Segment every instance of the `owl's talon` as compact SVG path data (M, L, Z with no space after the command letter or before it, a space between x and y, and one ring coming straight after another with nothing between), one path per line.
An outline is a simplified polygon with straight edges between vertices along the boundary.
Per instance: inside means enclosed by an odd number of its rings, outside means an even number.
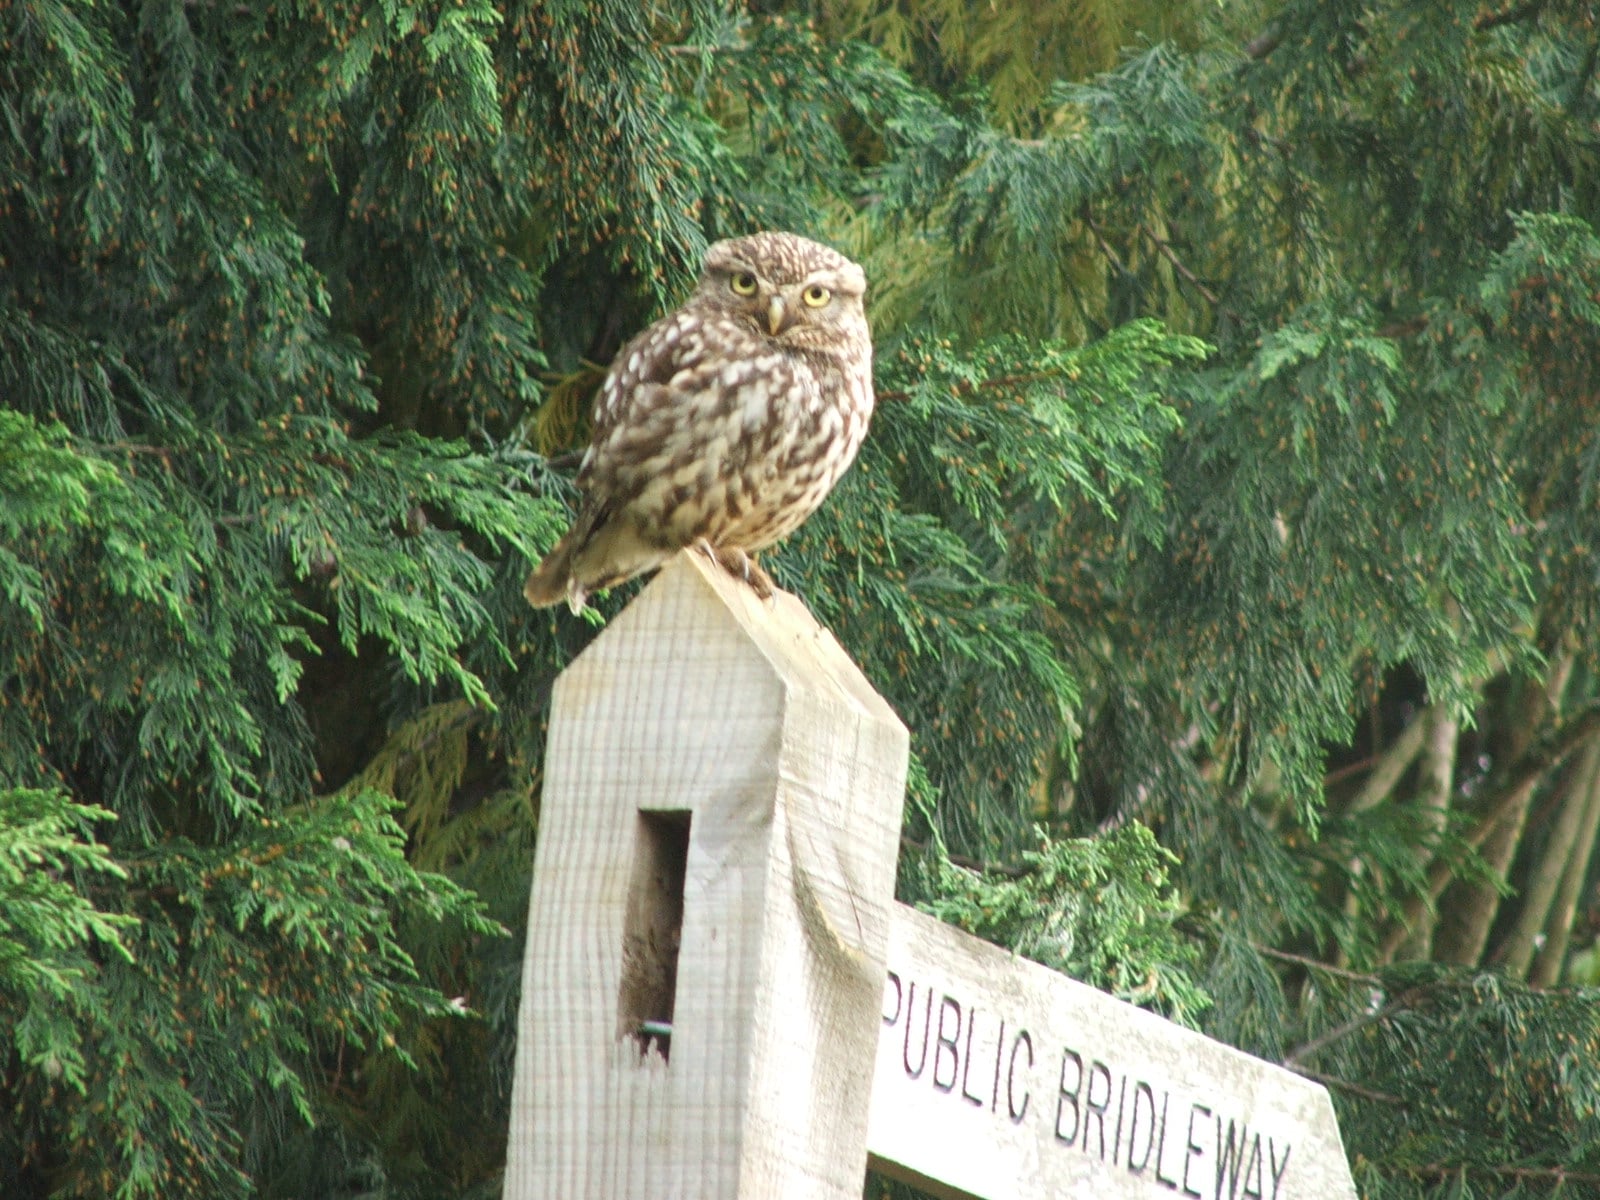
M747 583L761 600L771 600L776 586L770 575L745 551L739 547L719 548L711 545L707 539L701 538L695 544L695 548L706 554L731 575Z
M747 559L748 571L745 577L747 582L756 594L758 598L764 601L771 601L774 595L775 584L770 575L752 560Z

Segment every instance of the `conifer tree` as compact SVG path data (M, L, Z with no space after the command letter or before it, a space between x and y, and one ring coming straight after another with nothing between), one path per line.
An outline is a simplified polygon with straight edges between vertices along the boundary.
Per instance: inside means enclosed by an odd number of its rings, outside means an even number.
M1600 364L1599 31L1588 5L1405 0L1172 5L819 2L281 2L0 0L0 1102L0 1194L7 1196L497 1196L545 710L553 677L638 587L603 596L589 619L525 609L520 578L565 525L590 394L617 346L684 293L709 239L771 226L830 240L868 265L880 403L869 443L832 499L767 565L832 627L914 731L903 897L1330 1085L1364 1196L1481 1197L1600 1189L1598 933Z

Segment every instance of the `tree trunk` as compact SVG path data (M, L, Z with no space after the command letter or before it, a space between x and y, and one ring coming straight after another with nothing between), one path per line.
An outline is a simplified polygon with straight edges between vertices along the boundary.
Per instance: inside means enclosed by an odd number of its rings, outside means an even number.
M1565 961L1578 901L1587 875L1600 822L1600 738L1596 738L1586 749L1576 791L1585 793L1583 817L1547 923L1546 941L1533 965L1530 982L1539 987L1549 987L1559 982Z
M1581 844L1581 835L1587 824L1591 805L1596 742L1591 741L1587 750L1566 773L1559 811L1539 860L1530 874L1516 923L1497 956L1506 971L1517 979L1526 977L1539 945L1540 935L1547 930L1553 900L1580 855L1587 860L1588 846Z
M1392 799L1392 794L1420 752L1434 721L1435 709L1430 708L1415 715L1406 727L1384 751L1360 790L1348 805L1346 812L1353 815ZM1354 883L1366 870L1366 863L1359 855L1347 863L1352 885L1346 896L1344 908L1347 917L1355 921L1359 915L1359 904ZM1351 966L1347 949L1341 946L1336 963L1343 968Z
M1444 830L1450 809L1460 724L1451 717L1447 705L1433 705L1428 715L1431 719L1422 753L1418 801L1422 811L1422 820L1431 833L1429 857L1433 858L1433 842ZM1430 908L1423 912L1397 956L1400 960L1431 958L1433 937L1437 919L1437 910Z
M1433 952L1438 960L1468 965L1480 964L1500 903L1500 895L1492 885L1457 883L1441 899ZM1549 716L1560 712L1560 702L1573 662L1571 651L1564 650L1553 659L1543 687L1525 681L1521 701L1522 711L1512 725L1514 732L1504 762L1514 764L1534 741ZM1495 874L1504 879L1520 845L1528 810L1542 776L1529 779L1519 788L1506 814L1483 844L1481 853Z

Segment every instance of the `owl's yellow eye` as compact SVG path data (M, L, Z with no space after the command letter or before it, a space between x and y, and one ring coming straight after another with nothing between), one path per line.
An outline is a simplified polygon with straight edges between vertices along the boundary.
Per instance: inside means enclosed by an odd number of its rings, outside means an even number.
M831 292L827 288L817 284L812 284L803 290L802 297L805 303L810 307L819 308L827 304L831 298Z
M746 271L737 271L730 277L730 288L736 295L747 296L753 295L757 289L757 280L753 273Z

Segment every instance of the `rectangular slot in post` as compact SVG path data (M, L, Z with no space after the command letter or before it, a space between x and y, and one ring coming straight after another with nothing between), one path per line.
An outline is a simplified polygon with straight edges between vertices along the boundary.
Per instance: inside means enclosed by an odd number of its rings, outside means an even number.
M639 811L636 829L635 856L624 924L618 1030L618 1038L633 1038L642 1057L653 1051L670 1060L671 1035L684 905L684 893L689 842L690 814L687 810Z

